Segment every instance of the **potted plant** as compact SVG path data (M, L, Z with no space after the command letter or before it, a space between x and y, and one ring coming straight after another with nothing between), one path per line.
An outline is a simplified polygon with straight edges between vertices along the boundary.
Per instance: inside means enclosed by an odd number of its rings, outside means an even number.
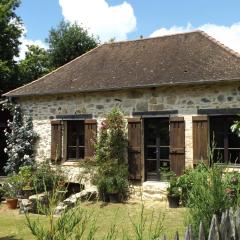
M110 202L115 203L119 202L119 198L118 183L116 177L108 177L106 180L106 191L108 198Z
M177 178L176 176L172 176L169 183L169 187L167 189L167 196L169 204L170 209L171 208L175 208L179 207L180 203L181 192L179 187L177 183Z
M21 197L26 198L30 198L28 197L34 194L33 182L33 178L32 174L33 172L33 168L30 166L24 166L19 168L20 170L18 174L19 178L19 183L21 182L22 187L21 190Z
M178 186L181 190L181 202L182 206L186 206L188 201L189 196L189 192L191 191L193 183L193 173L192 169L188 169L186 170L185 170L184 174L179 177L177 182Z
M18 197L20 193L21 189L22 188L21 183L18 178L19 178L18 175L16 175L14 174L5 181L3 185L4 196L6 200L7 205L9 209L16 209L17 207L18 201Z
M159 171L160 175L160 181L167 182L169 181L172 176L174 176L174 174L170 169L169 171L169 167L160 167Z
M109 201L113 203L121 202L126 198L128 186L128 182L126 177L121 175L122 174L116 174L112 176L114 177L108 177L106 180L106 191Z

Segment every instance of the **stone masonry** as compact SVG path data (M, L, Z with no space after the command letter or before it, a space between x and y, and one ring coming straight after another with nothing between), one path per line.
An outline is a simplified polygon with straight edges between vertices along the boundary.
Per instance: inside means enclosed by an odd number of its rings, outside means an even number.
M120 107L126 118L131 117L133 112L140 111L178 110L178 116L183 116L185 120L185 128L186 166L192 166L193 162L192 141L192 116L197 115L197 109L201 108L238 108L240 100L240 83L232 83L205 85L179 86L139 89L133 90L111 91L105 92L83 93L69 94L46 96L23 97L18 100L26 114L31 115L33 119L34 128L40 138L37 147L37 161L42 161L50 157L51 135L51 127L50 122L57 114L93 114L93 118L97 119L99 124L104 117L106 113L116 106Z

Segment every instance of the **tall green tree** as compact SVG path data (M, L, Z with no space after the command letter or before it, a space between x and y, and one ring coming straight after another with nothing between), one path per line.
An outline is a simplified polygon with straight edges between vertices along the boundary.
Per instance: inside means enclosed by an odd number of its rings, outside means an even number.
M54 67L58 67L63 65L77 57L96 47L98 44L98 40L93 36L89 35L88 31L84 29L80 26L76 24L70 24L72 23L62 21L56 29L52 28L49 33L49 37L46 41L49 45L49 50L51 62Z
M18 8L20 4L20 0L1 0L0 3L0 94L13 88L17 86L17 65L15 59L19 53L19 47L20 43L19 39L23 31L22 26L22 22L19 16L17 16L15 12L16 8Z
M49 55L49 54L46 50L35 45L28 45L28 50L25 54L25 58L19 62L19 76L21 84L24 84L32 81L37 79L42 76L48 73L53 69L50 64Z

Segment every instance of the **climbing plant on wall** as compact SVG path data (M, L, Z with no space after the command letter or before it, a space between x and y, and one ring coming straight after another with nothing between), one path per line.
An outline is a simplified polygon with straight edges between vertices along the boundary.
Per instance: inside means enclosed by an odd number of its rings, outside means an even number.
M4 106L11 111L12 117L12 121L8 120L8 131L6 128L5 133L7 146L4 150L8 156L8 159L5 167L4 168L5 172L8 173L18 172L20 167L25 166L34 166L35 164L34 151L34 147L36 142L37 136L33 129L33 126L31 117L23 115L20 105L8 104Z

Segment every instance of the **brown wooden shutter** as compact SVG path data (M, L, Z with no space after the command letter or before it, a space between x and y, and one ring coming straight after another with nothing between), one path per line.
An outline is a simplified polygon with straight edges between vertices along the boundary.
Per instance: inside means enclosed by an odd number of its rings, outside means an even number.
M85 150L84 157L90 157L94 156L95 151L95 147L94 145L96 140L97 128L97 121L93 119L88 119L84 121L85 129Z
M176 173L177 177L184 173L183 172L185 168L185 125L184 118L182 117L171 117L170 120L170 166L172 171Z
M130 118L132 119L128 119L128 156L129 174L129 178L132 180L141 180L141 122L140 118Z
M62 154L62 126L61 121L51 121L51 160L56 162L61 160Z
M198 162L202 161L208 164L208 159L207 155L208 147L208 117L206 116L193 116L192 121L193 119L193 128L192 126L193 132L193 161L194 165L200 163Z

